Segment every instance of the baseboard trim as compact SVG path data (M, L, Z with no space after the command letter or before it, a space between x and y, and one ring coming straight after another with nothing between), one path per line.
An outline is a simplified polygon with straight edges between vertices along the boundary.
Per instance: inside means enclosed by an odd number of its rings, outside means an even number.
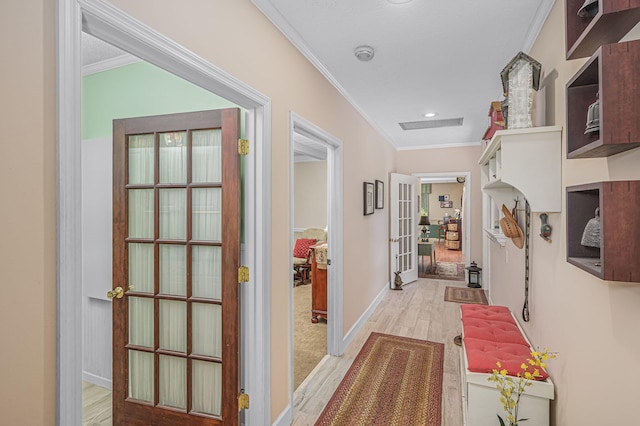
M95 375L86 371L82 371L82 380L93 384L107 389L112 390L112 381L103 377Z
M354 338L358 332L373 313L382 300L385 295L390 288L390 282L387 282L384 287L376 297L365 311L351 328L346 334L343 339L342 344L342 354L344 352Z
M293 420L292 406L291 405L287 405L278 418L273 422L272 426L288 426L292 424Z
M342 354L344 351L348 346L362 327L373 313L382 300L385 295L390 288L390 282L386 282L383 289L380 292L361 316L346 334L342 341ZM292 424L293 420L293 412L292 405L288 404L278 417L272 424L272 426L288 426ZM331 357L325 356L311 373L308 378L312 377L317 370Z

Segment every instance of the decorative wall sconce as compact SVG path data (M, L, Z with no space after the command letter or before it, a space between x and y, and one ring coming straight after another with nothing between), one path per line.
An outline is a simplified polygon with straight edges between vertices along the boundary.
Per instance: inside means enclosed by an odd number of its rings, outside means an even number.
M548 215L545 213L541 213L543 214L540 214L541 225L540 232L540 237L544 239L545 241L550 243L552 242L551 238L549 238L552 232L552 227L548 223Z

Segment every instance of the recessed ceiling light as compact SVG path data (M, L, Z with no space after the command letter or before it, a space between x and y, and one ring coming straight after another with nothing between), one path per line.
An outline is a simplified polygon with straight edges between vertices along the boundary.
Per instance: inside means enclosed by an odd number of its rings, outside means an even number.
M437 113L435 112L429 112L424 114L424 117L429 118L431 118L437 116Z
M363 45L358 47L354 50L354 54L358 60L363 61L369 61L373 58L374 54L374 49L370 46Z

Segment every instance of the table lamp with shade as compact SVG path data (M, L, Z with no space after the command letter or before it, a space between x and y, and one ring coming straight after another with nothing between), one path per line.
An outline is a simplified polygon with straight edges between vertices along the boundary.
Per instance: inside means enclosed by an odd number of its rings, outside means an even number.
M422 236L421 238L423 242L428 240L428 227L430 223L428 216L421 216L419 223L419 226L422 226Z

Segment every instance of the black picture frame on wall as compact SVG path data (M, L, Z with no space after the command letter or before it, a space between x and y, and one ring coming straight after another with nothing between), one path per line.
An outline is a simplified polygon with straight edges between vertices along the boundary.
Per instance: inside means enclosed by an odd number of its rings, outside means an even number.
M364 209L363 211L364 215L369 215L374 213L375 196L374 189L374 184L370 182L363 182L363 203Z
M375 180L375 208L378 209L383 209L384 207L384 182L383 182L379 180Z

